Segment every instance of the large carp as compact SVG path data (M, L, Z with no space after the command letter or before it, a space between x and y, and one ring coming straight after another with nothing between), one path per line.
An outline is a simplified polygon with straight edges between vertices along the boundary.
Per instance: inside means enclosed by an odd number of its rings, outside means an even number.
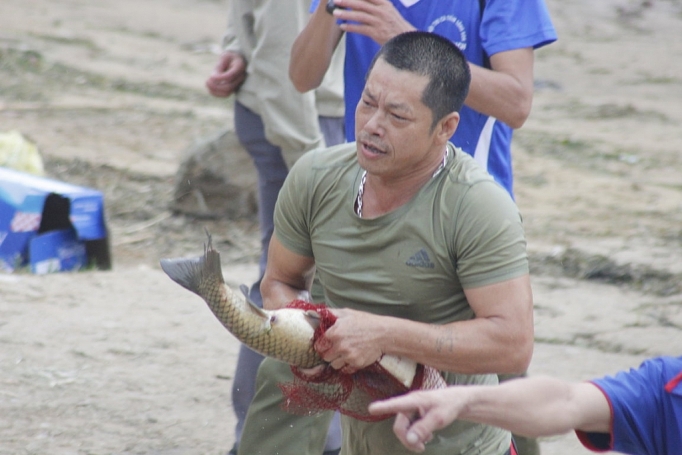
M234 292L224 281L219 253L214 249L209 234L203 257L193 258L161 259L160 264L165 273L174 281L204 299L213 313L226 329L240 341L256 352L300 368L312 368L326 363L313 348L313 337L319 321L314 312L291 308L272 310L261 309L239 292ZM418 365L412 360L396 356L386 355L380 359L380 365L407 388L411 387Z

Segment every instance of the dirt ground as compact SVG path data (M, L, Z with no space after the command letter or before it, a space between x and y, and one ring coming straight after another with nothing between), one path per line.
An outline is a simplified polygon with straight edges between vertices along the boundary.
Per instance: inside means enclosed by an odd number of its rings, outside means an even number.
M234 428L229 392L238 348L233 338L217 323L202 301L170 281L159 269L158 258L200 254L207 227L223 255L224 277L234 286L255 278L258 249L257 226L253 220L204 220L174 215L168 210L176 171L186 148L232 123L231 102L208 97L202 84L214 66L229 0L114 0L102 3L83 0L3 0L0 15L0 131L18 129L39 146L51 177L100 189L104 193L114 263L113 270L35 276L26 273L0 274L0 454L128 454L183 455L225 453L232 445ZM537 344L530 372L581 380L637 365L644 357L666 354L679 355L682 344L682 122L682 43L677 39L682 23L682 3L678 0L547 1L561 40L536 53L536 93L532 116L515 137L514 150L517 200L524 216L532 262ZM587 454L572 434L541 440L544 455Z

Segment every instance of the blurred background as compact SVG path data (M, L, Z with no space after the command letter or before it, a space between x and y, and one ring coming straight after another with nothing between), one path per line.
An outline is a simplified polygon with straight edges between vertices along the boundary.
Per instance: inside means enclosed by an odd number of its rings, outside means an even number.
M229 395L237 346L201 302L166 278L157 266L160 257L199 255L208 228L221 255L228 284L235 285L255 279L259 247L253 192L255 177L251 162L233 138L232 99L215 99L203 87L216 62L230 0L110 0L3 0L0 6L0 132L18 131L38 148L48 177L97 189L103 193L113 261L113 270L37 276L25 273L0 274L0 454L220 454L230 449L233 426ZM682 2L678 0L546 0L560 40L536 52L536 91L531 119L514 135L515 192L526 226L534 282L537 349L529 372L580 380L615 372L655 355L678 354L682 341L682 68ZM540 441L544 455L586 454L572 434ZM186 189L187 176L208 186Z

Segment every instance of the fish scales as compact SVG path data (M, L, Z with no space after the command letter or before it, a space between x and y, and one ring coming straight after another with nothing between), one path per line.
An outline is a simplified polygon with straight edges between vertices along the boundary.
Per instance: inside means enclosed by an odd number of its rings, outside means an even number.
M161 267L174 281L203 298L214 315L230 333L253 350L262 354L301 368L309 368L325 363L313 348L312 341L317 320L306 315L304 310L287 308L276 310L264 310L247 301L240 293L234 292L225 283L221 269L219 253L213 249L210 237L203 257L188 259L161 259Z
M317 318L311 317L303 309L285 308L274 310L261 309L227 286L223 278L219 253L214 248L209 234L203 257L191 258L161 259L160 264L165 273L174 281L204 299L212 312L222 325L240 341L253 350L261 354L301 368L310 368L326 363L316 352L313 345L314 332L319 322ZM384 355L378 363L383 367L404 385L409 388L416 374L417 364L410 359L397 356Z

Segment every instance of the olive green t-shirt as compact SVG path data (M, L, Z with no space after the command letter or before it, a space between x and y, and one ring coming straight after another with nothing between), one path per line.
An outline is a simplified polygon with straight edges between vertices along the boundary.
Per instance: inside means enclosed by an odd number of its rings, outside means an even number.
M520 213L510 197L469 155L449 144L449 158L443 170L433 178L405 205L373 220L357 217L354 207L363 170L358 166L355 142L335 147L308 152L293 167L279 195L275 211L275 235L286 248L299 255L314 257L318 276L323 286L326 304L435 324L471 319L475 316L464 295L464 289L478 287L508 280L529 273L526 246ZM462 421L458 421L437 433L435 440L427 445L427 454L482 454L501 455L509 446L509 433L498 429ZM344 443L342 454L392 455L409 453L393 435L391 418L374 424L344 417ZM449 384L493 384L497 382L496 375L467 375L443 372Z

